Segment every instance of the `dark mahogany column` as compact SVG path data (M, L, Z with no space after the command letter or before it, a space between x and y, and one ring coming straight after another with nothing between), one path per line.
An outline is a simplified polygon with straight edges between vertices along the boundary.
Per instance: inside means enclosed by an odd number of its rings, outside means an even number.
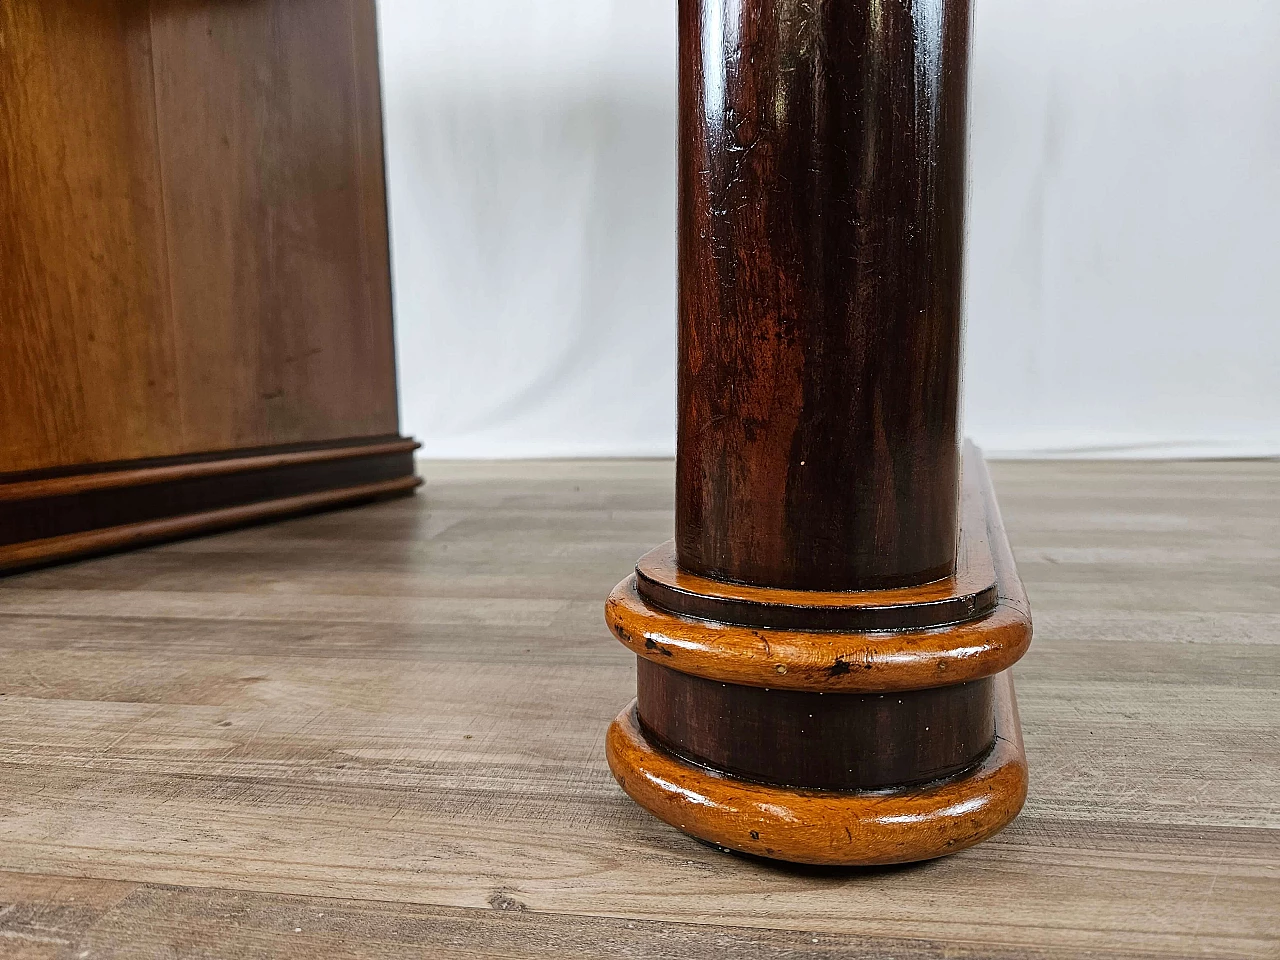
M611 726L606 747L611 769L629 796L678 829L735 850L808 863L873 864L936 857L982 840L1013 819L1025 798L1026 772L1009 669L1031 641L1030 617L980 454L959 438L969 0L680 0L679 375L675 540L648 553L605 605L610 629L638 658L638 698Z
M967 0L910 0L801 3L784 0L682 0L680 7L680 333L677 545L679 564L690 572L762 586L847 590L924 583L950 574L957 548L958 410L969 12Z

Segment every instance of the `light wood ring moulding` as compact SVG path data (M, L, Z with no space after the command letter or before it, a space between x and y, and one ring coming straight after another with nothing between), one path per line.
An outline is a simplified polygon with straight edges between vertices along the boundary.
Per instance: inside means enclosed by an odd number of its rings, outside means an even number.
M859 792L806 790L760 784L730 777L680 759L650 743L637 719L634 700L610 725L605 752L612 772L623 790L644 808L684 832L726 848L761 857L815 865L870 866L918 861L953 853L989 838L1012 820L1021 809L1027 794L1027 770L1011 675L1006 672L995 678L995 739L992 748L972 768L953 778L908 788Z
M995 675L1010 668L1026 651L1033 635L1030 608L1015 567L986 470L979 457L966 457L965 498L971 505L964 516L971 532L968 543L982 543L996 581L996 601L989 613L969 621L926 628L890 631L826 631L765 628L682 616L646 601L639 593L636 575L626 578L613 591L605 605L606 622L615 636L638 656L684 673L728 683L777 689L838 693L876 693L947 686ZM869 605L878 602L869 593L861 602Z

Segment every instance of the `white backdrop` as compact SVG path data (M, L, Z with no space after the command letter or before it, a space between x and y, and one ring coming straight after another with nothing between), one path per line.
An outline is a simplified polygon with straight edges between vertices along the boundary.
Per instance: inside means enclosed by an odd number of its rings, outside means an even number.
M976 0L967 302L966 430L992 453L1008 455L1275 455L1280 450L1280 2L1264 0ZM675 0L380 0L403 430L423 439L428 457L670 455L674 446L675 216Z

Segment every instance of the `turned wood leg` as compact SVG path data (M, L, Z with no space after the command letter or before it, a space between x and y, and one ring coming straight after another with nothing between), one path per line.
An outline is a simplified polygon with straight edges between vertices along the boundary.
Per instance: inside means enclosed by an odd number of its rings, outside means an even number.
M868 864L910 861L949 853L991 836L1018 813L1026 794L1026 770L1009 669L1031 641L1031 620L981 456L958 442L969 0L910 0L785 8L767 0L680 0L679 411L675 540L647 554L606 603L608 625L638 656L638 698L610 727L609 764L624 789L648 810L692 835L733 849L802 863Z

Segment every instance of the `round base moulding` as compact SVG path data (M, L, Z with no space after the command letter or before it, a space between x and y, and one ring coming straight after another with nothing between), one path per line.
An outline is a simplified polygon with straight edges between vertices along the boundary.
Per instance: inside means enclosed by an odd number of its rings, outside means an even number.
M631 798L664 821L701 840L742 853L791 862L820 865L873 866L925 860L953 853L989 838L1016 817L1027 796L1027 771L1011 676L1007 672L993 679L995 706L995 735L993 744L976 764L948 778L904 788L847 792L805 789L752 782L686 761L654 743L641 726L633 702L611 723L606 742L607 759L616 780Z

